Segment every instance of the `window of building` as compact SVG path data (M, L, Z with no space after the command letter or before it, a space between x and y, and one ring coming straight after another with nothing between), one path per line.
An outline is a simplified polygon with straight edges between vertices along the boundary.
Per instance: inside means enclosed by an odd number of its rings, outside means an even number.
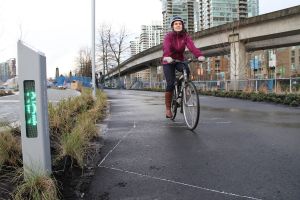
M292 50L291 53L291 54L294 58L295 54L295 50Z
M293 63L294 65L295 61L295 57L291 57L291 63Z
M291 70L294 71L296 69L295 64L292 64L291 66Z

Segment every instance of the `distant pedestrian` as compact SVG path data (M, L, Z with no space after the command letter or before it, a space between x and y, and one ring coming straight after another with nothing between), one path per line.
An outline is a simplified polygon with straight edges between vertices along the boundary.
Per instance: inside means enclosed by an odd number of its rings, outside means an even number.
M95 77L95 85L97 89L99 88L99 84L98 75L96 72Z
M98 73L100 74L99 77L99 86L102 91L104 87L104 74L103 76L102 72Z

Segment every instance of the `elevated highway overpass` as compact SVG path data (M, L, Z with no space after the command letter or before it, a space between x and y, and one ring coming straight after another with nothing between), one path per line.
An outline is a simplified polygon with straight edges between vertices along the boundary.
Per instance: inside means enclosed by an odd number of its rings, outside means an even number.
M196 47L200 48L206 57L224 55L230 55L230 76L232 80L244 79L244 71L246 64L246 52L283 47L291 46L300 44L300 6L296 6L290 8L249 18L222 25L198 32L194 33L192 36L195 42ZM160 65L160 61L162 54L162 44L160 44L131 57L120 65L121 76L125 77L126 85L131 85L130 74L146 69L150 68L150 82L155 82L156 72L156 68ZM115 78L119 75L118 69L108 74L108 78Z

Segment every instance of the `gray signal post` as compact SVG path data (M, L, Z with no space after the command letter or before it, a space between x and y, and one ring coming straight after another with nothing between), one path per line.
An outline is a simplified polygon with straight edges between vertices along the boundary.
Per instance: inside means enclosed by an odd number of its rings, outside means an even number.
M96 97L96 89L95 72L95 0L92 0L91 4L92 10L92 80L93 84L92 85L93 89L92 93L94 98Z
M46 58L44 54L25 45L22 41L18 41L18 61L19 83L19 93L21 105L21 111L20 115L23 162L25 176L29 171L47 174L52 173L51 166L50 141L49 133L48 114L47 88L46 71Z

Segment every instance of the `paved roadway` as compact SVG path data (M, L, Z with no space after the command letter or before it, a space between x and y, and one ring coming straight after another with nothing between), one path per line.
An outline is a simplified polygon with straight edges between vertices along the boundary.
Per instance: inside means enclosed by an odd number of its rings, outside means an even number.
M18 94L14 95L12 95L0 97L0 122L6 121L10 122L14 122L19 120L20 105L19 104L20 100L18 99L20 98ZM56 103L61 100L69 97L74 96L80 95L81 94L77 91L73 90L63 90L49 89L47 90L48 94L48 101L54 103Z
M152 199L166 200L183 199L223 200L240 199L300 200L300 109L279 105L213 97L201 96L201 107L200 122L198 128L193 132L186 129L181 115L175 122L165 119L163 93L152 92L117 90L107 90L110 104L110 113L103 125L104 146L102 150L102 159L100 163L90 186L90 192L86 195L86 199L131 199L147 200Z

